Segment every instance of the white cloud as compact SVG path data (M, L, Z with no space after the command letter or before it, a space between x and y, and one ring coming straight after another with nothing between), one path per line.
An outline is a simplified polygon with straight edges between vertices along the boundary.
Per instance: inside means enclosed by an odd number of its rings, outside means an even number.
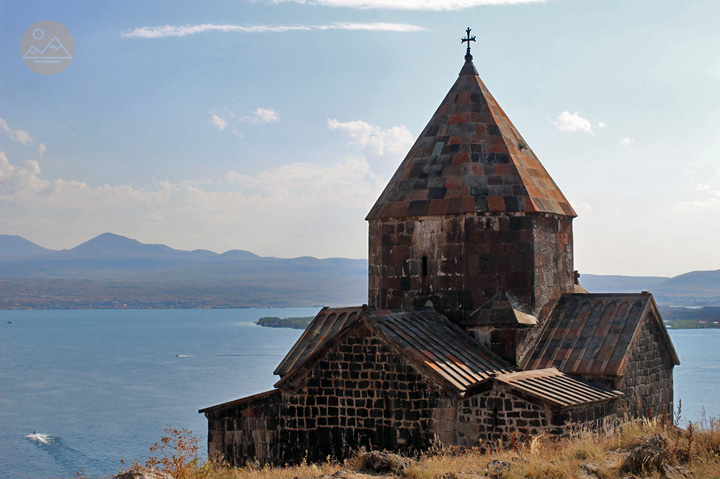
M460 10L478 6L495 5L521 4L528 3L544 3L545 0L271 0L275 3L285 2L290 1L304 4L337 7L344 7L366 9L420 10L435 11L443 11Z
M274 110L267 108L258 108L252 112L253 117L250 117L250 121L257 123L267 123L278 122L279 120L278 114Z
M196 25L171 25L148 27L141 27L121 33L121 37L130 38L148 38L181 37L200 33L211 32L265 33L272 32L339 30L385 31L400 32L414 32L427 30L424 28L416 25L400 23L368 23L346 22L335 22L327 25L255 25L251 26L206 24Z
M408 129L403 125L385 129L360 120L345 122L341 122L336 119L328 119L328 127L332 130L341 130L348 139L350 144L358 147L367 155L373 157L378 157L390 154L405 154L412 145L414 140L412 135Z
M47 148L45 144L44 143L40 143L38 146L37 151L41 156L45 154L47 152Z
M600 122L597 124L598 128L603 129L607 127L606 123L602 122Z
M17 167L12 165L4 152L0 152L0 198L13 194L26 188L33 188L41 192L46 185L40 180L39 176L41 172L40 167L38 162L34 160L29 160L24 163L24 167Z
M211 113L211 121L214 127L221 131L225 129L228 123L227 120L214 113Z
M720 211L720 189L714 189L711 185L700 183L696 185L696 190L703 193L697 194L696 195L701 197L700 199L688 200L677 202L672 205L674 209L685 214L693 211L697 211L718 208Z
M579 214L588 213L588 214L592 212L592 208L591 205L585 202L581 202L571 201L571 204L574 210Z
M720 205L720 198L710 198L705 200L699 200L683 201L673 204L675 210L682 212L693 211L707 209L716 207Z
M619 144L620 146L625 147L629 146L634 143L634 139L632 139L628 137L624 138L619 142Z
M351 22L333 22L333 24L316 26L311 27L311 29L324 30L345 30L368 31L386 31L406 33L411 32L426 31L427 29L417 25L401 23L393 23L377 22L373 23Z
M349 157L343 162L326 166L307 163L297 163L285 165L267 170L255 175L249 175L234 171L229 172L224 176L227 182L241 186L249 191L265 195L295 195L309 188L316 190L334 190L352 195L364 190L366 186L357 187L358 184L368 183L373 188L379 188L383 187L383 182L370 171L369 165L365 159Z
M240 138L244 137L237 125L240 123L262 124L279 122L279 116L277 112L270 108L257 108L247 115L240 116L227 108L220 108L210 111L210 120L213 126L220 131L225 130L228 126L232 124L231 132Z
M592 133L592 125L587 119L580 117L578 113L569 114L569 111L564 111L554 120L551 121L561 132L583 132Z
M208 248L220 252L235 248L246 249L262 255L289 256L313 255L318 257L339 256L365 257L367 253L367 227L363 218L381 192L386 180L372 174L366 158L350 158L327 165L303 163L286 165L257 173L231 172L224 177L191 184L160 181L145 189L138 189L130 185L91 185L68 178L49 179L44 176L37 160L14 166L0 151L0 207L3 212L2 232L30 237L47 247L68 248L108 230L151 243L162 243L183 249Z
M27 131L19 129L14 130L10 128L6 121L2 118L0 118L0 127L12 140L25 145L31 144L34 141L31 135Z

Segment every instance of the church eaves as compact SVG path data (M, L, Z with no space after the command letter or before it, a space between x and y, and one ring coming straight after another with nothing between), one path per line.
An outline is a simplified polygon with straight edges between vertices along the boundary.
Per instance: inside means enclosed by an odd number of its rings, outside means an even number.
M576 213L555 183L480 79L471 59L467 57L458 78L369 213L365 220L378 219L480 213L546 213L574 217Z

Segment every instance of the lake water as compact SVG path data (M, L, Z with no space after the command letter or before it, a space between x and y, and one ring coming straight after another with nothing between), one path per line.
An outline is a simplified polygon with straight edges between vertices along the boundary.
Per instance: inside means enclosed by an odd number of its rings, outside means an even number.
M252 323L262 316L311 316L318 308L292 308L288 309L223 310L88 310L58 311L0 311L0 477L10 479L61 477L74 477L80 471L91 477L112 475L122 468L121 460L144 462L149 454L149 446L161 438L166 426L187 427L201 438L201 451L205 451L207 422L198 409L269 389L278 378L271 373L302 332L298 330L262 328ZM670 333L683 364L675 370L675 398L682 398L684 419L698 420L704 407L709 416L720 416L720 330L677 330ZM46 435L47 444L25 438L34 432Z

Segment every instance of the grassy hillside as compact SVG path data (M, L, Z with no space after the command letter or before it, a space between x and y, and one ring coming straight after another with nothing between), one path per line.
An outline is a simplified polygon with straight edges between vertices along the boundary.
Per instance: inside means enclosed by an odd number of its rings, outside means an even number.
M546 437L518 437L507 447L491 444L481 444L471 450L440 449L411 458L380 454L382 462L375 455L359 453L354 458L340 463L308 464L292 467L257 467L231 468L198 460L199 441L185 431L169 430L169 435L150 448L154 455L147 464L170 473L177 479L353 479L357 478L458 479L523 479L550 479L693 478L717 478L720 474L720 419L705 419L699 424L688 424L683 430L660 418L652 420L626 422L605 433L581 432L572 437L556 440Z

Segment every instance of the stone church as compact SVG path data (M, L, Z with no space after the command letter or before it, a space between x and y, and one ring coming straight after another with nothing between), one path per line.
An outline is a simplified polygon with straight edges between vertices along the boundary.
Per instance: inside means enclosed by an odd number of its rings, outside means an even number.
M578 285L573 265L573 208L478 76L468 49L458 78L368 214L369 230L369 305L322 309L274 372L280 378L271 391L202 409L208 420L208 452L238 466L252 460L268 465L347 457L360 447L410 453L436 446L482 446L538 434L565 434L580 427L597 427L618 417L673 413L673 367L680 363L651 293L591 294Z

